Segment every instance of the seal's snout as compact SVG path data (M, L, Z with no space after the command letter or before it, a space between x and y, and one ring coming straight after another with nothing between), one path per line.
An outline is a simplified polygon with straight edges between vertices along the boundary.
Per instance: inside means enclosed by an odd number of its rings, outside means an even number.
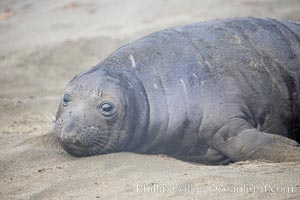
M62 129L61 134L61 139L64 143L68 143L79 144L79 135L81 128L81 127L78 123L72 122L65 124Z
M71 143L75 144L79 143L79 141L78 134L73 132L62 132L62 134L61 138L63 142L67 143Z
M72 155L77 156L82 156L86 155L84 145L82 144L81 137L81 129L82 131L80 124L73 121L67 123L62 127L60 136L61 142L62 147L69 153Z

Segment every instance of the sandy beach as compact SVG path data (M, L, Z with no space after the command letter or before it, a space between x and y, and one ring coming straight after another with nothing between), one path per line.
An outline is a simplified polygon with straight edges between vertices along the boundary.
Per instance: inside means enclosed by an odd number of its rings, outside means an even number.
M294 0L173 0L102 0L96 1L88 0L64 1L46 0L42 1L24 0L1 0L0 6L0 199L200 199L228 199L232 200L249 199L300 199L300 163L282 163L240 162L224 166L210 166L185 162L161 155L142 155L131 153L117 153L81 158L72 157L48 139L47 134L52 130L55 113L65 86L71 78L83 70L95 65L120 46L153 32L169 27L212 19L245 16L267 17L300 21L300 0Z

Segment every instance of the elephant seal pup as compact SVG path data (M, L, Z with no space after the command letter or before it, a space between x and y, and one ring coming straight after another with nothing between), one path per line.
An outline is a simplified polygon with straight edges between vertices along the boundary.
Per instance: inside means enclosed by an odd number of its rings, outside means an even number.
M299 134L300 80L300 24L295 22L253 18L234 18L236 19L217 20L177 27L154 33L121 47L98 65L78 75L69 82L62 97L55 123L54 132L63 148L69 153L76 156L85 156L124 151L151 154L165 154L183 160L212 164L225 164L231 162L252 159L275 162L300 160Z

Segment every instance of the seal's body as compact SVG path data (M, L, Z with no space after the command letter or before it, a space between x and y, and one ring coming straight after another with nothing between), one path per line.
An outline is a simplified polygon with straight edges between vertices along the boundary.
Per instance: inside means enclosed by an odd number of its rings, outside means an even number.
M102 62L91 69L76 76L67 86L56 118L55 133L64 149L71 154L77 156L85 156L112 152L125 151L154 154L166 154L181 159L204 163L219 164L249 159L260 159L272 161L289 161L300 160L300 149L294 140L298 140L300 82L300 24L292 22L252 18L236 18L238 19L218 20L173 28L154 33L124 46L117 50Z

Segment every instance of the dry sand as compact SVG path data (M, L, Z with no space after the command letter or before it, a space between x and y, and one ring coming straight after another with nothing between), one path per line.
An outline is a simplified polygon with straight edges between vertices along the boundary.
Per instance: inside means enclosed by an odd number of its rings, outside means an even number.
M208 0L204 1L188 0L155 0L149 1L136 0L66 1L0 0L0 150L0 199L259 199L300 199L300 163L268 163L246 162L237 163L226 166L213 166L199 165L180 161L164 156L139 155L131 153L119 153L83 158L71 157L59 148L49 144L44 136L52 129L51 119L56 111L59 99L66 84L74 75L87 68L96 64L119 46L144 35L167 27L210 19L240 16L257 16L283 19L300 20L300 0Z

